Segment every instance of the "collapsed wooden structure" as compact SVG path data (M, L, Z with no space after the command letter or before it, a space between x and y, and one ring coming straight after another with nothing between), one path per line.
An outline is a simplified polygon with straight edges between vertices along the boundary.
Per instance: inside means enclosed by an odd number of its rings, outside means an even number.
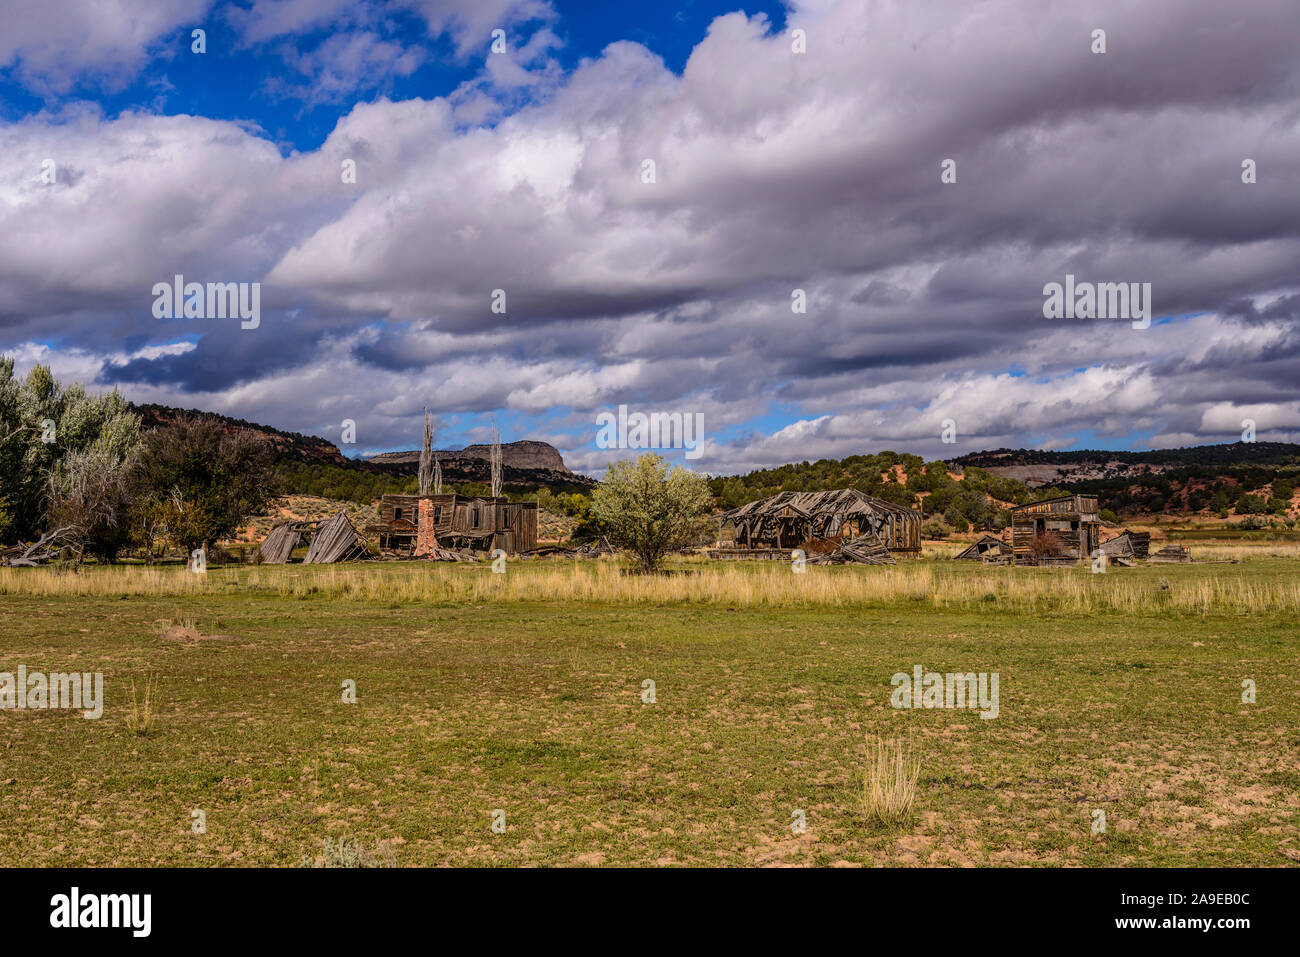
M1058 516L1073 514L1058 510L1032 513L1036 516L1046 514L1049 518L1035 521L1032 534L1036 536L1057 533L1057 539L1055 543L1027 542L1028 559L1021 559L1022 552L995 535L985 534L954 556L954 560L982 561L987 564L1054 565L1075 564L1080 558L1079 547L1072 542L1081 541L1092 532L1083 522L1074 523L1067 530L1050 527L1047 522L1070 522ZM1129 568L1139 559L1154 562L1190 562L1190 554L1180 546L1170 545L1149 556L1150 533L1125 530L1119 535L1099 545L1086 554L1091 557L1098 547L1111 563ZM1029 521L1022 521L1022 541L1031 534ZM1059 499L1052 502L1064 502L1068 499ZM1016 528L1013 523L1013 543Z
M1101 544L1100 549L1110 558L1139 559L1147 559L1149 551L1150 534L1126 530L1117 537Z
M368 556L368 550L364 541L345 511L340 511L334 518L321 522L314 531L304 562L309 564L316 563L332 563L350 560Z
M272 529L259 548L259 560L265 564L287 564L293 551L303 543L308 543L308 550L303 563L333 563L366 558L369 553L365 542L345 511L341 511L332 518L320 521L304 521L284 523Z
M807 560L817 563L892 563L894 555L917 556L921 550L921 514L852 488L814 492L784 492L723 512L719 522L735 527L735 543L731 546L719 546L710 553L721 559L762 558L789 560L791 550L802 547L811 553Z
M986 563L1002 563L1010 561L1013 551L1012 547L1001 539L990 534L985 534L975 542L969 545L954 557L955 560L963 560L982 561Z
M1097 496L1076 494L1026 504L1011 509L1012 545L1014 561L1018 565L1052 565L1077 563L1098 548L1101 524Z
M531 551L537 545L539 508L537 502L511 502L503 497L467 497L452 493L424 495L382 495L378 523L367 527L366 532L379 536L380 550L401 555L439 559L456 550L487 552L500 549L509 554Z

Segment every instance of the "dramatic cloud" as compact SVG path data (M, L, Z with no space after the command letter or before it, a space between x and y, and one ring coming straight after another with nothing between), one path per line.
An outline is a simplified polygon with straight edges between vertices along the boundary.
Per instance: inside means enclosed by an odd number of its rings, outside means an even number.
M102 0L90 4L81 0L8 0L0 6L0 69L13 68L24 81L40 93L66 93L77 81L96 81L117 88L135 76L151 56L164 56L159 40L196 20L211 4L213 0Z
M284 153L254 124L66 105L0 127L0 345L128 393L336 437L341 418L357 419L367 449L412 445L425 402L448 418L504 412L517 436L551 437L573 465L597 471L620 452L594 448L595 414L612 406L703 412L710 445L694 466L720 472L894 447L939 457L991 446L1233 441L1252 418L1262 439L1300 436L1300 53L1294 4L1283 0L1067 4L813 2L791 8L784 32L737 12L716 19L679 76L642 45L619 41L565 74L550 57L565 24L544 4L408 2L404 7L465 53L505 20L547 24L446 97L358 103L315 150ZM302 56L301 76L330 77L314 95L338 100L372 68L390 70L425 54L370 34L365 4L262 0L228 14L253 44L335 24L340 33ZM151 288L177 273L195 281L262 281L263 323L154 319ZM1043 287L1070 274L1087 283L1151 283L1154 321L1144 330L1127 321L1043 318ZM956 423L957 445L939 441L946 419ZM805 30L807 53L793 51L791 29ZM1106 53L1092 53L1094 30L1105 29ZM46 158L60 170L54 184L41 180ZM955 161L955 183L941 182L944 160ZM807 313L791 311L796 289L806 295ZM1253 161L1257 182L1243 183L1243 161ZM506 313L491 310L495 290L505 293Z

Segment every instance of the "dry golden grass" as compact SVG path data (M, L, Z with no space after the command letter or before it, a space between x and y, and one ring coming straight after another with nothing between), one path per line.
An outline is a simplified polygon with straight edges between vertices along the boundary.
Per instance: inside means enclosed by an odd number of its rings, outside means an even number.
M893 826L908 822L913 816L917 781L920 771L920 760L900 742L876 742L872 761L864 771L861 798L861 809L868 818L886 826Z
M138 699L135 681L131 678L131 705L129 713L124 717L124 725L131 734L140 737L147 736L155 729L157 722L157 713L153 700L157 685L156 679L152 675L146 676L142 702Z
M952 609L984 607L1027 613L1209 614L1213 612L1244 614L1300 613L1300 580L1289 560L1277 559L1240 564L1156 565L1090 574L1087 568L1024 568L941 561L906 561L894 566L809 567L805 574L794 574L787 563L682 561L664 575L634 575L618 561L519 560L510 563L506 574L493 574L488 564L367 563L329 566L228 566L197 576L179 567L109 566L80 569L0 569L0 595L62 596L191 596L257 593L300 599L322 598L407 603L467 603L557 601L643 605L691 603L745 607L840 607L893 604Z
M1246 562L1267 559L1279 559L1300 560L1300 543L1288 542L1264 542L1256 544L1245 544L1225 542L1199 542L1189 545L1185 542L1179 542L1191 550L1194 560L1210 562L1215 561L1227 561ZM1152 548L1160 547L1153 543Z

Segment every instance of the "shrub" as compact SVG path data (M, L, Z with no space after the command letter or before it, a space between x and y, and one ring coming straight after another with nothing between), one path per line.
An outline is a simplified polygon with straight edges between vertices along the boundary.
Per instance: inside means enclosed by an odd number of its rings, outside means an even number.
M932 520L922 525L921 532L923 538L943 540L947 538L950 533L949 528L943 522L936 520Z
M128 731L136 736L143 737L151 733L156 728L157 716L153 703L153 696L156 689L156 680L151 676L146 676L142 703L137 698L137 692L134 678L131 682L132 701L130 710L125 719L125 725Z
M1029 548L1036 559L1067 555L1067 548L1055 532L1047 531L1037 535L1031 540Z
M899 742L887 743L877 741L871 762L865 770L860 800L862 812L870 819L887 826L904 823L913 817L916 788L920 767L919 760Z

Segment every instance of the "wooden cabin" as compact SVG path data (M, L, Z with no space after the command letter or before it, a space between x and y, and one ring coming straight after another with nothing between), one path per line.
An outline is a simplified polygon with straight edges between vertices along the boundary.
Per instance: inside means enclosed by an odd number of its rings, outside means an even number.
M426 496L386 494L381 497L378 523L366 529L379 537L381 550L407 555L415 554L420 537L421 500L428 502L423 509L438 545L444 548L460 548L488 552L499 548L511 555L532 550L537 545L539 508L537 502L509 502L506 498L466 497L452 493Z
M838 489L818 492L785 492L732 509L722 515L722 521L734 526L736 534L734 547L718 547L713 554L721 558L788 558L790 550L811 541L837 542L862 538L882 546L892 554L918 556L921 550L920 513L852 489Z
M1100 528L1098 498L1093 495L1078 494L1030 503L1011 509L1013 554L1017 565L1072 564L1090 556L1099 546ZM1044 549L1045 538L1050 533L1060 543L1056 549Z

